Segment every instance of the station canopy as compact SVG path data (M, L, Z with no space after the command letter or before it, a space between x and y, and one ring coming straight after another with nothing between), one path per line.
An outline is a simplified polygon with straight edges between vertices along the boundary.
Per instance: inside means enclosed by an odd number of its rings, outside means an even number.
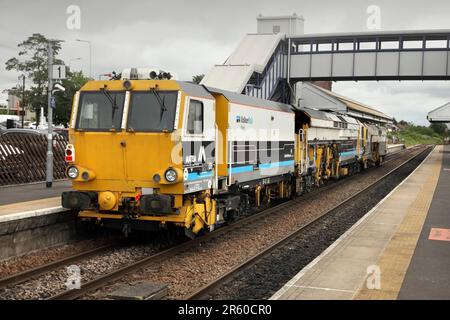
M439 122L443 123L450 122L450 102L449 102L435 109L434 109L428 113L427 118L430 122Z
M392 123L394 118L374 108L367 105L318 86L308 82L303 82L298 89L300 92L300 105L303 107L312 108L320 110L327 110L342 113L359 119L363 121L370 121L378 123Z

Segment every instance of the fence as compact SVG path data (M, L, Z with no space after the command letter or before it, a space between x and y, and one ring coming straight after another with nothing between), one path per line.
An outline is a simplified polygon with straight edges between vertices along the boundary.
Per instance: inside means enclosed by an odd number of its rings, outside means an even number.
M47 142L46 135L14 132L4 134L0 134L0 185L9 185L42 181L46 181L46 164ZM56 180L65 178L65 172L66 166L64 154L67 142L67 138L63 135L55 134L53 139L54 167L54 174L53 178Z

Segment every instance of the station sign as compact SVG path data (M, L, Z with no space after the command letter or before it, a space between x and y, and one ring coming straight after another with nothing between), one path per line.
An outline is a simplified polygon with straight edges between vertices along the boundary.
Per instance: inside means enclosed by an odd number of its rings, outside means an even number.
M64 65L53 65L52 68L52 79L57 80L66 79L66 66Z

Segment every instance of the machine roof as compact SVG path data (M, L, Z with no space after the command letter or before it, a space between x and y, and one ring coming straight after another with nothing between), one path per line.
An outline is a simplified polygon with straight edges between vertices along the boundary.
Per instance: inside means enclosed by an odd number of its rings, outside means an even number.
M211 93L220 94L224 96L228 101L235 103L252 106L275 110L276 111L280 111L294 113L291 105L281 103L257 98L220 89L210 87L206 87Z
M329 116L330 115L332 115L328 112L323 111L307 108L298 108L297 110L303 111L305 113L312 118L323 120L333 121L335 120L334 118Z
M206 90L204 86L189 82L179 81L177 81L177 82L181 89L189 95L191 96L198 97L206 98L210 99L214 99L214 98L208 90Z

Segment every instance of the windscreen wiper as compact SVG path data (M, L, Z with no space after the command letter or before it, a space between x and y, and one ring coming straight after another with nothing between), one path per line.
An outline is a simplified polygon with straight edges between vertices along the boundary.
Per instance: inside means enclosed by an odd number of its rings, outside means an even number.
M161 97L159 93L155 88L151 88L151 90L154 94L159 104L161 109L160 122L162 121L162 118L165 111L167 111L167 109L164 102L165 98L164 96L164 99L161 99Z
M101 92L105 95L110 102L112 107L112 120L114 120L115 113L118 108L116 100L117 96L118 95L114 95L114 99L111 95L105 88L100 88Z

